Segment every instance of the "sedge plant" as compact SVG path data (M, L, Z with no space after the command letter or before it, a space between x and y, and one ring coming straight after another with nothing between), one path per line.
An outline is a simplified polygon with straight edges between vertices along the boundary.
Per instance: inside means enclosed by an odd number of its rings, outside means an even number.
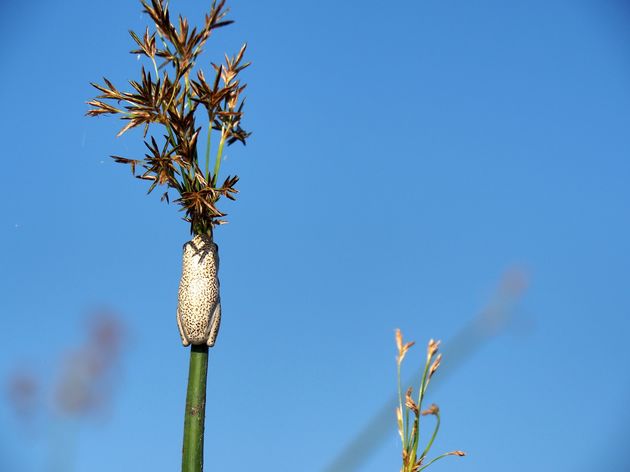
M401 381L401 366L408 350L413 346L414 342L404 343L401 331L396 329L395 337L398 353L396 358L397 366L398 404L396 411L399 436L402 442L402 463L401 472L418 472L425 469L435 462L447 456L465 456L464 452L458 450L442 454L430 460L426 459L437 436L440 426L440 410L436 404L431 404L426 410L421 409L431 379L440 366L442 355L438 353L439 341L430 340L428 344L425 366L421 377L417 396L414 401L412 386L407 389L403 400ZM421 417L435 416L435 424L425 446L421 449Z
M182 470L186 472L201 472L203 468L203 453L208 347L212 346L218 330L220 313L218 290L218 248L213 242L213 229L224 222L226 214L218 208L218 201L224 197L234 201L238 176L219 177L225 148L237 142L244 144L249 135L242 127L245 84L240 82L240 72L250 64L244 61L245 45L233 56L226 56L222 64L212 63L209 76L197 65L207 41L216 30L233 22L225 18L228 12L224 0L214 1L201 26L191 28L187 19L179 15L176 24L172 24L167 0L141 0L141 6L154 24L142 34L129 31L136 48L130 52L144 59L139 80L130 80L131 91L122 91L105 77L101 84L91 83L101 93L90 102L89 116L114 115L127 122L117 135L121 136L134 128L141 128L146 151L143 157L111 156L115 161L129 166L134 177L149 182L148 194L160 186L164 190L160 198L168 203L173 198L184 214L183 219L189 223L193 240L185 245L184 268L179 294L178 321L183 343L191 346L184 426ZM202 331L201 336L195 336L191 331L198 328Z

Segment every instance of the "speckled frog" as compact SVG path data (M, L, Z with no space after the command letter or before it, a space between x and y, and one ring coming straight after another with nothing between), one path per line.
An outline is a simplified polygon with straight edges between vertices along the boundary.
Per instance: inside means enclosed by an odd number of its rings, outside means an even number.
M214 346L220 325L221 311L218 272L219 264L218 247L208 235L198 235L183 245L183 269L178 294L177 321L182 342L184 346L206 344L210 347Z

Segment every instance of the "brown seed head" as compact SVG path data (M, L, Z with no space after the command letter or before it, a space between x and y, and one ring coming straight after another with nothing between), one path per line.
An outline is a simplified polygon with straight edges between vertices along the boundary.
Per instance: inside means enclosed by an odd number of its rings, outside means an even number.
M428 344L427 351L427 363L437 352L441 341L435 341L431 339Z
M442 356L442 354L438 354L438 355L432 364L429 371L429 378L431 378L438 368L441 362Z
M416 342L409 342L403 345L403 340L401 332L398 328L395 333L396 339L396 343L398 351L397 360L397 364L401 364L407 352Z
M413 399L411 395L412 395L412 387L409 387L406 393L405 400L405 406L414 412L414 413L417 417L419 414L419 408L418 406Z
M425 416L430 415L438 415L439 413L439 408L436 404L432 404L428 409L422 411L421 414L421 415Z

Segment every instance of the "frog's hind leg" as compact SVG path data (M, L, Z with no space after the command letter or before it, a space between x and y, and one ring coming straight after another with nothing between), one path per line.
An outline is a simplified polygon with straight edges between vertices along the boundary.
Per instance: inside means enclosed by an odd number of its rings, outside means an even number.
M191 344L186 334L182 324L180 311L178 309L177 318L177 322L181 339L182 341L183 346L187 346Z
M218 300L214 311L211 317L211 320L208 331L207 342L208 347L213 347L215 343L218 333L220 325L221 317L221 307L220 300Z

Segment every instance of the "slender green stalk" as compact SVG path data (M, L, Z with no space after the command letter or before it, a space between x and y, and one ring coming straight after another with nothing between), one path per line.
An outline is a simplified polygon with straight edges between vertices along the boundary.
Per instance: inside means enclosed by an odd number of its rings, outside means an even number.
M421 457L422 459L426 457L433 444L436 437L438 433L440 425L440 415L438 410L435 414L436 418L436 424L434 428L434 431L426 447L422 453Z
M204 345L192 345L190 351L190 361L185 413L183 449L182 454L182 472L203 472L203 465L204 428L205 416L206 390L208 359L208 347Z
M187 104L189 111L192 107L192 102L189 90L190 90L189 73L187 72L184 77L185 84L185 88L186 104Z
M221 164L222 156L225 142L226 138L226 132L225 127L223 127L220 141L218 147L215 163L214 169L214 173L212 183L212 187L216 187L218 180L218 176Z
M420 409L428 386L428 376L431 358L427 358L427 359L421 380L418 397L418 403Z
M406 435L403 434L403 431L407 431L407 419L405 419L403 424L402 412L403 412L402 392L401 381L401 359L397 359L397 363L398 397L398 404L400 415L399 420L401 424L399 424L399 428L402 444L403 442L403 449L406 449L407 446ZM406 408L405 413L407 416Z
M450 456L460 456L460 457L464 455L465 454L460 451L454 451L456 452L451 452L443 454L435 458L419 469L419 471L421 471L425 469L435 462L445 457Z
M206 181L209 180L209 166L211 147L211 138L213 129L212 128L213 117L210 115L209 120L206 148L205 157L205 175Z
M156 75L156 79L157 81L160 77L157 65L154 56L149 57L151 58L154 69Z

